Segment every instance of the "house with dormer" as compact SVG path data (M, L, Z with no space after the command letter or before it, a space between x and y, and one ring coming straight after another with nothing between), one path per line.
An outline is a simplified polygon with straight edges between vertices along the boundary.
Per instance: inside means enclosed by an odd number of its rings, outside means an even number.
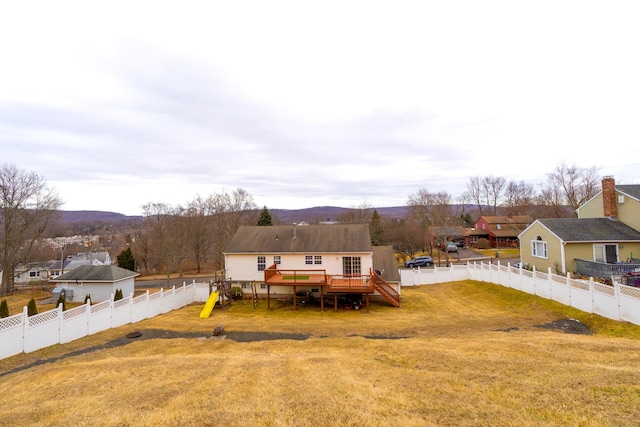
M518 236L526 227L530 225L531 221L530 216L516 216L509 215L505 216L482 216L476 222L473 228L467 231L468 244L473 247L481 237L488 240L492 248L517 246L519 243Z
M593 277L609 278L614 274L620 274L640 267L640 209L640 185L616 185L613 177L603 177L601 191L577 209L578 218L556 218L538 219L519 235L521 247L521 258L524 263L535 266L539 270L546 271L550 268L553 273L562 274L574 272Z

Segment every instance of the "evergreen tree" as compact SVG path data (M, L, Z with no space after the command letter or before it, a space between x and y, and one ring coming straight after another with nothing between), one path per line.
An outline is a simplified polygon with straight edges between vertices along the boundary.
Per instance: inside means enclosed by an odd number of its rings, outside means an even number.
M378 210L374 210L371 218L369 222L369 226L370 232L371 242L373 246L380 246L384 244L384 232L381 223L380 217L377 211Z
M84 300L84 304L87 304L88 301L90 301L90 294L86 294Z
M10 315L7 301L5 298L0 304L0 318L4 318L9 316Z
M61 293L58 298L56 303L56 307L58 307L61 303L62 305L62 310L65 311L66 309L66 303L65 298Z
M32 298L31 298L27 305L28 315L29 316L37 315L38 313L38 311L36 303L34 299Z
M120 300L123 299L123 293L121 289L116 289L114 296L114 301Z
M136 261L129 246L128 248L122 251L117 257L117 263L119 267L132 271L136 271L135 270Z
M272 218L266 206L264 206L257 223L258 226L271 226L273 225Z

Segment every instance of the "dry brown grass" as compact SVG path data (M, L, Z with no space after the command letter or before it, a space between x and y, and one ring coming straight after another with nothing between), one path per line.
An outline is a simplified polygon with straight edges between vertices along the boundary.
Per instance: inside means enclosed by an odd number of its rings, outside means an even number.
M301 307L296 313L283 304L268 312L264 303L255 311L251 303L236 303L227 311L215 310L210 319L199 319L200 304L60 346L0 361L0 373L39 360L50 359L106 342L134 330L158 329L209 333L220 323L229 331L261 331L309 334L305 341L283 340L241 343L230 340L166 339L132 340L126 345L63 358L2 376L1 425L120 425L238 425L298 426L317 425L433 425L444 426L637 425L640 402L640 327L605 320L509 289L476 282L462 282L403 289L403 307L399 309L376 303L370 312L358 311L321 312L315 307ZM576 317L600 331L592 335L571 335L534 326L568 316Z

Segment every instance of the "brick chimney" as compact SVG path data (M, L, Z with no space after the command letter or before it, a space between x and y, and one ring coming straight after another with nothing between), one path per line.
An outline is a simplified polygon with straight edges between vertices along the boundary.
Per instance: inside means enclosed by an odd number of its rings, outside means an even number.
M615 190L615 179L611 176L605 176L602 180L602 189L603 203L604 217L612 219L617 219L618 214L617 211L616 195Z

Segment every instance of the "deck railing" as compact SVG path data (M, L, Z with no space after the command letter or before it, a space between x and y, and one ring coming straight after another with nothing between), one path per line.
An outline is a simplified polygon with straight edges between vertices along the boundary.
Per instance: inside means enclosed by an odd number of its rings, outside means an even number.
M593 261L589 261L581 259L575 259L577 272L585 276L601 278L610 280L612 275L621 275L627 272L634 271L640 269L640 263L616 263L612 264Z
M331 275L329 281L329 289L344 289L346 292L350 289L358 290L356 289L369 289L373 290L373 283L370 275Z

